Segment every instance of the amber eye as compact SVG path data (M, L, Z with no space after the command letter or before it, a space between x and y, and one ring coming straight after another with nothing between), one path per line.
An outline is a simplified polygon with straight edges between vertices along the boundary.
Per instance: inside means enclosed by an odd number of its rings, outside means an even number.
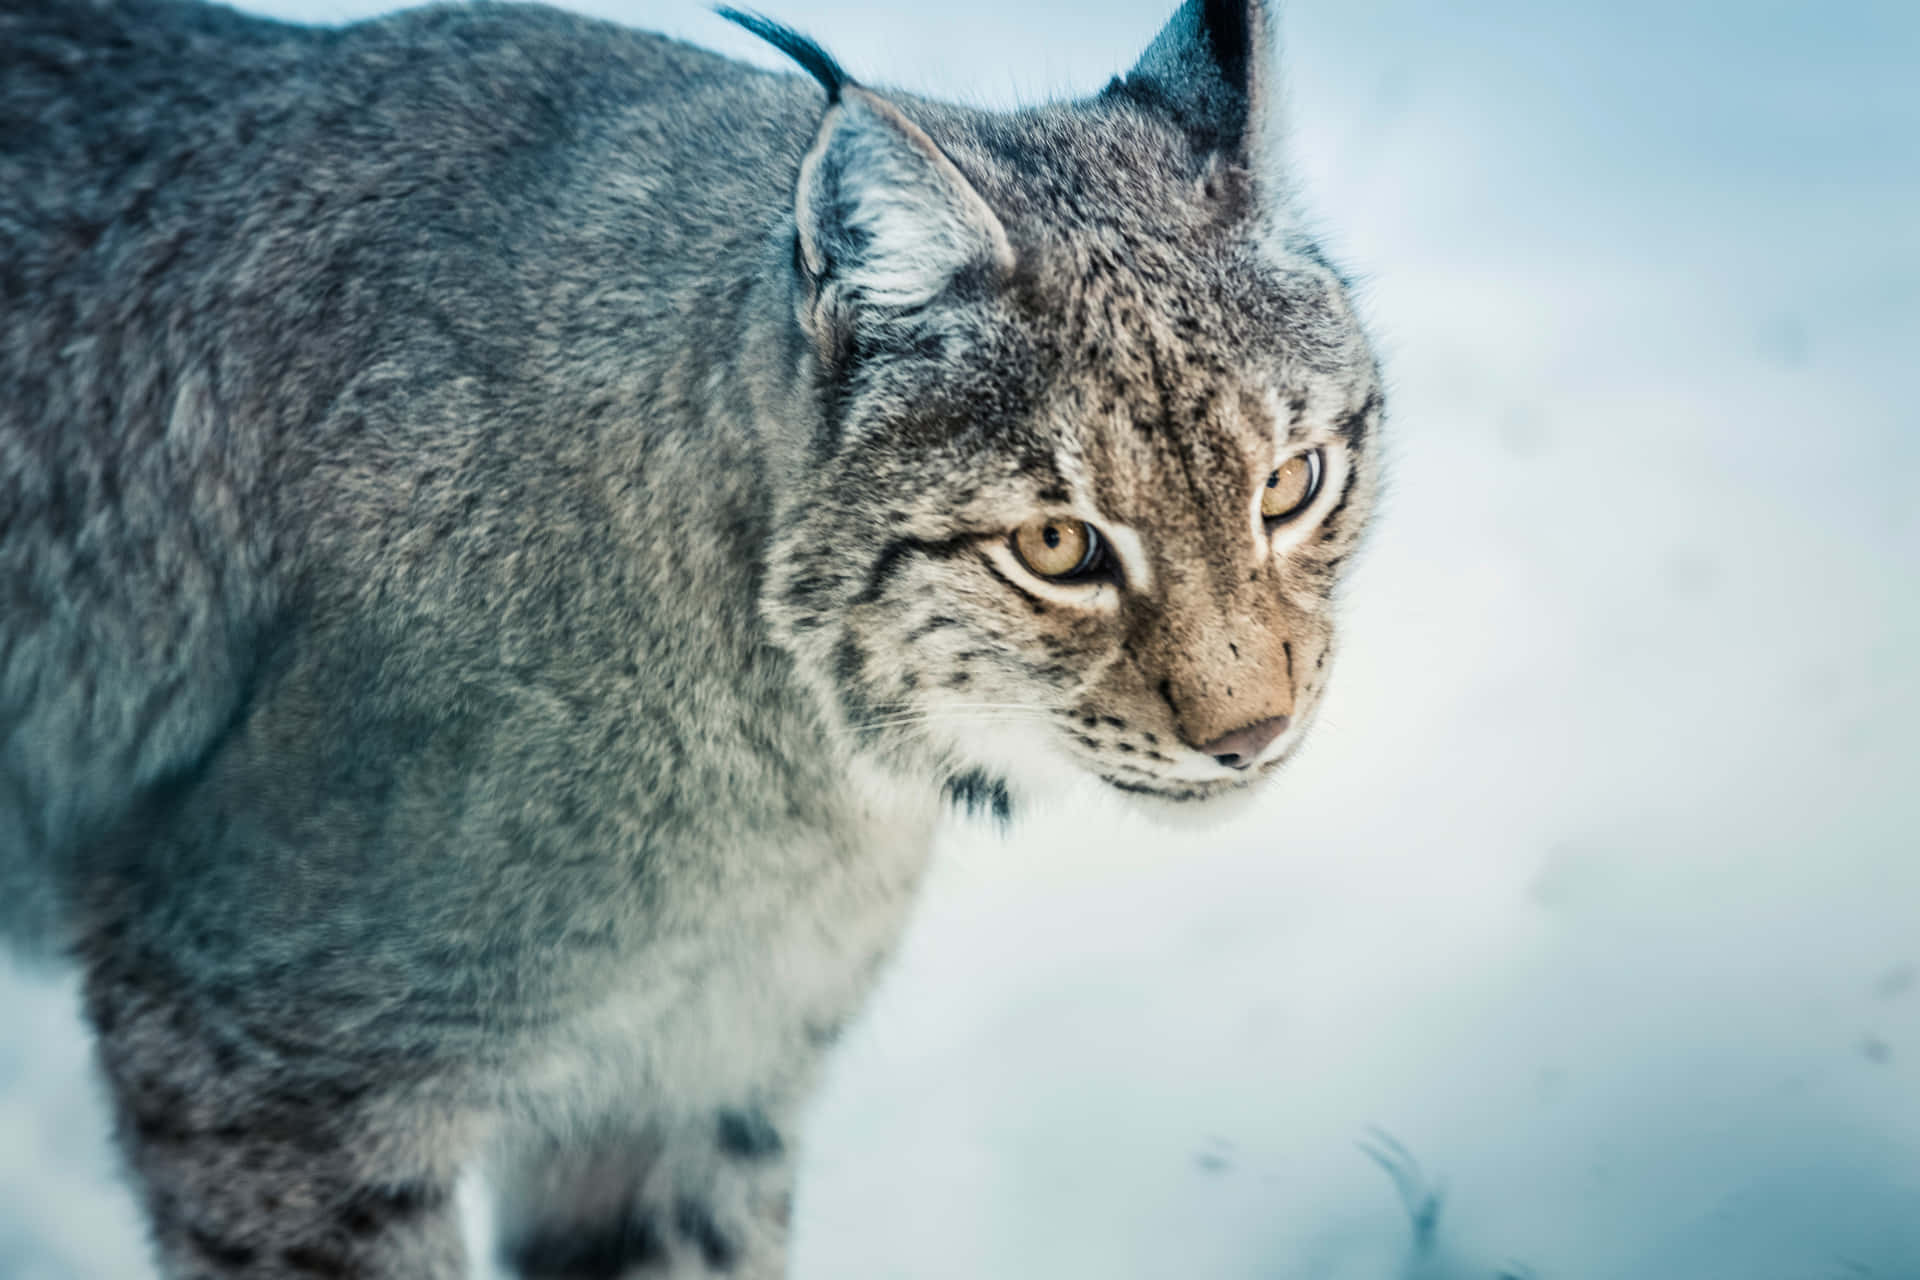
M1014 550L1026 567L1039 576L1060 581L1089 577L1103 565L1105 559L1103 543L1095 529L1084 522L1070 519L1053 519L1030 524L1019 529L1013 535Z
M1286 521L1296 516L1310 504L1319 492L1322 470L1322 454L1316 449L1289 459L1271 474L1262 493L1261 512L1268 522Z

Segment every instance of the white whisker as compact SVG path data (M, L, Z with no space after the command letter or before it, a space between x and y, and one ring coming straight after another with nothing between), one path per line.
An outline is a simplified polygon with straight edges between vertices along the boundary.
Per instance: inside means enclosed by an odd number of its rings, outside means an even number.
M866 731L947 723L1045 723L1054 720L1058 714L1034 707L1009 704L934 708L857 723L856 728Z

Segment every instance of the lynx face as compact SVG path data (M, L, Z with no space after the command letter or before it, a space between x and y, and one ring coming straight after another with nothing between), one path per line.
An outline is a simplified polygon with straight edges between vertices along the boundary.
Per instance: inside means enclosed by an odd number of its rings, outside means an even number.
M766 613L859 744L884 759L932 768L971 796L1042 787L1064 767L1082 770L1123 791L1179 802L1223 795L1272 773L1297 745L1320 700L1334 655L1333 590L1375 499L1381 394L1375 363L1336 275L1289 228L1253 117L1198 128L1165 66L1192 73L1192 59L1163 51L1177 24L1133 74L1090 103L994 119L929 106L910 112L850 87L832 109L800 181L795 312L818 348L820 486L786 508L766 579ZM1265 92L1244 86L1212 96L1249 111Z

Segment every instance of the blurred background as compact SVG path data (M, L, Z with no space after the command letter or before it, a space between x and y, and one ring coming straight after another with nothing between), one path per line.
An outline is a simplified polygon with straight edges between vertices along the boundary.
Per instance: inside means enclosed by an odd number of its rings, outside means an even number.
M1297 168L1330 250L1356 274L1391 377L1392 493L1347 597L1345 652L1314 741L1255 814L1205 835L1141 827L1089 792L1019 824L1009 837L955 823L900 962L834 1064L811 1126L798 1212L797 1280L1497 1280L1913 1280L1920 1275L1920 525L1920 4L1288 0L1283 29ZM0 1276L20 1280L149 1276L131 1200L116 1179L69 982L0 970ZM1173 0L974 0L966 5L763 0L869 80L1000 106L1090 92L1134 61ZM578 5L775 66L768 52L692 3ZM295 0L253 7L301 20L345 20L392 6Z

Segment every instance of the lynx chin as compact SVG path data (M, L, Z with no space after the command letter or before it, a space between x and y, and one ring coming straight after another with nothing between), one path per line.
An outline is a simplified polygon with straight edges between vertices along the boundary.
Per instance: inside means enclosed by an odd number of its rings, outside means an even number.
M943 805L1016 818L1023 798L1084 777L1118 801L1205 812L1278 770L1310 724L1333 662L1335 589L1377 493L1381 381L1342 282L1292 212L1269 0L1189 0L1134 66L1093 96L1000 115L866 86L794 30L727 10L808 74L770 74L664 38L529 5L432 6L341 29L288 26L185 0L6 0L0 18L0 903L11 936L78 964L122 1143L165 1276L446 1280L466 1273L450 1188L468 1164L489 1162L506 1267L526 1278L783 1274L797 1119L817 1063L884 963L912 902Z

